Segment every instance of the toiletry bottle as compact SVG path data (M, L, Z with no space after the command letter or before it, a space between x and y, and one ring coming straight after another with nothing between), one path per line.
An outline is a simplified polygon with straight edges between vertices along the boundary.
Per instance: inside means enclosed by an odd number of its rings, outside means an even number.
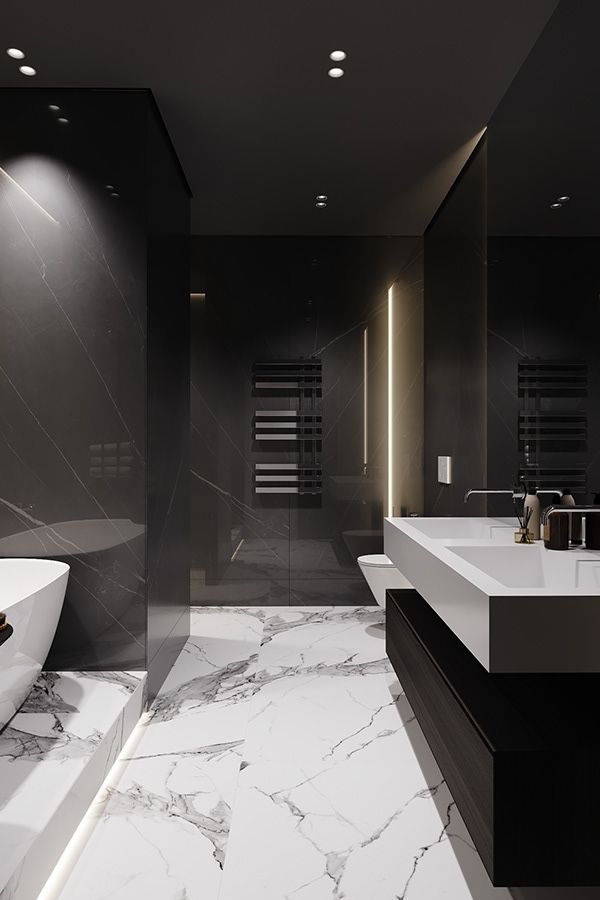
M527 494L524 503L523 511L524 519L526 519L528 514L526 510L530 509L529 518L527 527L533 536L533 540L540 540L540 524L541 506L540 501L537 495L535 487L528 487Z
M582 515L574 513L569 515L570 523L570 542L575 546L580 546L582 543ZM576 505L572 492L569 488L564 488L562 494L560 505L567 507L575 507Z
M569 513L561 513L552 514L547 520L544 531L544 544L547 549L554 550L568 550L569 546Z

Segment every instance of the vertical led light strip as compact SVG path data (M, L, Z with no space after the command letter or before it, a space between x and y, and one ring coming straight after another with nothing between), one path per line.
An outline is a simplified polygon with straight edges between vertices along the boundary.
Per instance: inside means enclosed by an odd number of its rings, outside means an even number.
M363 334L363 426L363 471L365 475L367 474L368 458L368 327L365 327Z
M393 506L393 285L388 290L388 498L387 502L388 516L393 516L394 511Z

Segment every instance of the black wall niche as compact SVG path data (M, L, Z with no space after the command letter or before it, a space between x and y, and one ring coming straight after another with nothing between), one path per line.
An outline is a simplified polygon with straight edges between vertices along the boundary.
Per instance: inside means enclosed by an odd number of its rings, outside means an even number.
M425 234L425 514L432 516L485 514L485 500L474 496L466 507L463 500L466 489L486 486L487 472L487 432L486 419L487 397L486 338L486 140L484 136L479 143ZM437 459L438 455L452 456L452 485L438 484Z
M197 237L192 241L192 450L192 602L207 605L368 604L375 602L355 560L362 553L381 552L387 465L387 290L408 268L416 278L413 259L421 244L418 238L295 238ZM294 463L299 456L293 447L253 441L253 423L256 410L294 409L293 398L254 396L252 386L253 365L260 361L313 359L322 360L322 495L300 497L254 493L255 463ZM367 371L365 408L365 350Z
M145 669L148 664L148 647L157 647L180 618L185 599L180 589L170 614L166 614L161 568L184 565L186 520L171 467L187 471L184 451L187 386L172 370L175 357L184 369L188 352L186 256L174 248L187 236L188 192L151 95L145 91L29 90L0 90L0 108L5 125L0 140L0 462L4 482L0 495L0 555L58 558L70 563L71 570L65 603L47 666L60 669ZM164 328L168 314L177 322L177 336ZM164 469L159 462L169 441L171 458ZM164 392L171 392L169 419L164 416Z

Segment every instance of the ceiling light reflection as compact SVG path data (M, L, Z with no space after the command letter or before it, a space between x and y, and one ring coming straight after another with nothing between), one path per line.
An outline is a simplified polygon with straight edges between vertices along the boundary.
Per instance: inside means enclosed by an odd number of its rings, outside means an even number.
M14 179L4 169L0 167L0 174L2 175L40 211L46 217L54 224L58 225L60 223L49 213Z

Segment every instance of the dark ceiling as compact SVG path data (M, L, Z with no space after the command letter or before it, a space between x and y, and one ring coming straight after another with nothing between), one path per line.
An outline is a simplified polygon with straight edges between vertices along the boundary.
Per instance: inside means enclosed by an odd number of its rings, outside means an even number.
M496 235L565 236L600 235L600 54L597 47L600 30L600 5L597 0L562 1L491 119L487 135L489 220L490 233ZM563 194L571 198L559 208L553 210L550 204Z
M34 79L19 75L16 63L1 53L0 84L6 86L149 87L154 92L193 191L193 232L200 234L418 234L423 231L471 148L557 4L555 0L257 0L158 1L154 0L22 2L7 0L2 9L3 44L23 49L39 73ZM346 50L345 76L335 81L327 76L330 49ZM325 210L314 208L315 194L323 192L331 198Z

